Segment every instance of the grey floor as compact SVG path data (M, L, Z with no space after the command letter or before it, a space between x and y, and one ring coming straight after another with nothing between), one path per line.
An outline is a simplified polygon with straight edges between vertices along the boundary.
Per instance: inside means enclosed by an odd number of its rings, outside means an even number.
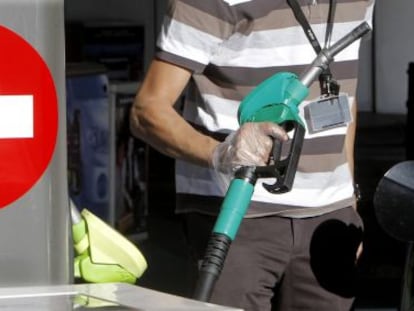
M405 119L400 116L384 115L375 116L368 114L360 113L355 153L356 159L355 169L356 173L356 179L360 186L362 197L359 206L359 211L364 221L365 229L364 253L361 259L361 279L359 293L356 302L355 310L362 311L374 310L381 311L393 311L398 309L401 293L401 286L406 248L404 243L396 241L383 232L376 222L372 199L376 185L385 172L395 164L406 159L405 150ZM169 293L185 296L191 295L192 287L190 280L190 276L193 271L191 267L186 246L180 218L173 214L174 204L174 195L172 161L154 152L151 155L149 193L149 214L147 218L147 233L146 238L137 238L137 244L146 257L149 263L149 267L143 277L138 281L138 285Z

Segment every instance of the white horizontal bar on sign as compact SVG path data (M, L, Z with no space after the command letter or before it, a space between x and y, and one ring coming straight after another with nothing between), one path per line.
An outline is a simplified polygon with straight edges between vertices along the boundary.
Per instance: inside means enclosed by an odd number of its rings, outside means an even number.
M13 138L34 138L34 128L33 95L0 95L0 139Z

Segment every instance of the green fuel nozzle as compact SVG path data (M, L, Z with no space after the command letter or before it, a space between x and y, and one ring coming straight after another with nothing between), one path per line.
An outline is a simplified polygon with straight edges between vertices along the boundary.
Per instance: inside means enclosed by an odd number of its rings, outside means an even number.
M347 35L330 47L323 49L300 77L292 73L286 72L281 72L276 74L265 80L260 84L250 93L242 101L238 111L239 123L243 124L247 122L274 122L282 126L287 131L295 130L287 156L282 159L281 154L281 143L275 140L271 160L271 165L256 168L258 177L272 177L276 180L273 185L263 184L266 190L272 193L281 193L290 191L292 187L304 139L305 131L305 126L300 116L298 107L308 95L310 86L330 64L333 60L335 55L372 29L365 21Z

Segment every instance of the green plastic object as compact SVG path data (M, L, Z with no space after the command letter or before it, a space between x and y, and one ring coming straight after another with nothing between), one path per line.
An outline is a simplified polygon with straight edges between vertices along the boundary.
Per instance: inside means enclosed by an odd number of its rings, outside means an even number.
M280 72L268 78L261 83L246 96L241 103L238 111L239 123L243 124L247 122L274 122L278 124L282 124L288 121L294 121L299 123L304 126L298 112L298 105L309 95L309 90L298 78L294 73L286 72Z
M243 179L234 178L231 183L224 200L222 204L220 213L214 227L213 232L224 234L232 240L234 240L241 222L249 206L254 190L254 185Z
M296 122L304 126L303 122L299 114L298 105L308 96L309 92L308 88L298 79L297 75L287 72L280 72L268 78L261 83L247 95L241 103L238 111L239 123L243 124L247 122L273 122L279 124L283 124L287 122ZM234 178L231 183L222 204L220 213L214 227L213 232L223 234L234 240L241 222L249 206L254 190L254 185L248 181L243 179Z
M76 255L74 262L74 276L90 283L102 283L117 282L135 284L138 278L142 276L147 267L147 263L144 257L137 247L123 236L103 221L86 209L83 209L81 213L81 220L72 226L73 238Z

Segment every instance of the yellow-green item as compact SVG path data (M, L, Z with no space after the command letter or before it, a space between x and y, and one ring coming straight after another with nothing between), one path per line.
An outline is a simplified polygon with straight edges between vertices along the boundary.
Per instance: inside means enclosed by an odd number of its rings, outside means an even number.
M77 255L74 261L74 274L75 278L80 278L87 282L94 283L119 282L134 284L147 268L147 263L144 257L136 246L115 230L88 210L84 209L79 213L74 205L71 203L71 209L73 225L72 227L74 246Z

